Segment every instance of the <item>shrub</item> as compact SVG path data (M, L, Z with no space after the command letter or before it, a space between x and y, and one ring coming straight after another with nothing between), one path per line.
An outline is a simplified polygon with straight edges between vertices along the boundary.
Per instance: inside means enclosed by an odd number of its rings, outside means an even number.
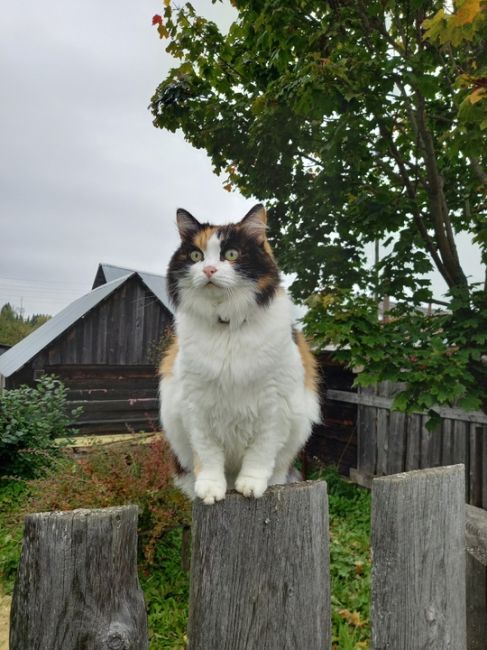
M17 389L3 391L0 395L0 477L8 475L24 478L32 478L40 476L59 454L59 445L54 442L54 438L62 438L71 433L70 426L73 421L81 413L79 408L68 413L66 398L67 390L59 379L49 375L45 375L37 380L34 387L22 386Z
M18 480L0 481L0 591L5 590L7 594L12 592L17 571L17 567L20 556L23 530L23 517L28 507L29 487L24 481Z
M173 467L173 456L166 441L160 436L146 444L126 444L108 447L100 447L90 452L87 457L76 462L70 462L49 478L31 482L35 498L30 505L32 511L68 510L76 508L98 508L132 504L139 505L139 545L143 559L150 563L153 559L156 542L166 531L174 527L188 524L190 520L190 503L172 484Z

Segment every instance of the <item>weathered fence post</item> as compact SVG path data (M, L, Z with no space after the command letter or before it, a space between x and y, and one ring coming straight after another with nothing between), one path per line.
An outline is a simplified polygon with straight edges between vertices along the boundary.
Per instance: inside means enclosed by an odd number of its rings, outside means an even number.
M143 595L139 587L137 575L137 506L125 506L96 510L76 510L68 512L39 513L26 517L22 554L12 604L10 640L10 650L138 650L146 650L148 646L147 626Z
M467 632L468 650L485 650L487 643L487 512L473 506L466 506L466 574L467 596Z
M372 583L372 647L376 650L420 650L466 650L465 547L465 516L464 465L445 467L416 471L375 479L372 488L372 544L373 560Z
M328 533L328 508L326 483L320 480L269 488L261 499L247 499L236 493L229 493L223 502L208 507L198 500L193 507L193 537L189 629L189 650L329 650L331 637L330 616Z

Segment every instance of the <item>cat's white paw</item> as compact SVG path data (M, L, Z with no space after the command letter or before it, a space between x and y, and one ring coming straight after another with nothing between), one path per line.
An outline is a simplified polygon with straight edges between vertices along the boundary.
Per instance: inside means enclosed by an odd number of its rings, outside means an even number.
M223 479L215 479L199 477L195 483L195 490L196 496L202 499L204 503L210 505L225 498L226 490L226 481Z
M267 479L259 477L243 475L240 475L235 482L235 489L243 495L247 497L252 497L258 498L263 495L268 485Z

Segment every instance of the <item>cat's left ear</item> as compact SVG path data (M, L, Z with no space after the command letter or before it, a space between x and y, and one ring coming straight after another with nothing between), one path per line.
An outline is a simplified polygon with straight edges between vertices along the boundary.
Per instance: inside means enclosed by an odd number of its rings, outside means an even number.
M245 232L256 239L261 244L265 241L266 235L265 236L267 225L267 216L265 208L262 204L257 204L250 210L240 222L239 225Z
M192 238L202 227L195 217L192 216L189 212L182 208L177 209L176 219L179 233L182 239Z

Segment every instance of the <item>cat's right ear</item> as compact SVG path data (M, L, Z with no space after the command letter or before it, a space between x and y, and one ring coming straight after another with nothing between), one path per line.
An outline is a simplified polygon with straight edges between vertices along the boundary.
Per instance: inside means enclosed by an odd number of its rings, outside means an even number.
M181 208L177 209L176 219L179 232L180 236L182 240L192 238L202 227L195 217L192 216L189 212Z

